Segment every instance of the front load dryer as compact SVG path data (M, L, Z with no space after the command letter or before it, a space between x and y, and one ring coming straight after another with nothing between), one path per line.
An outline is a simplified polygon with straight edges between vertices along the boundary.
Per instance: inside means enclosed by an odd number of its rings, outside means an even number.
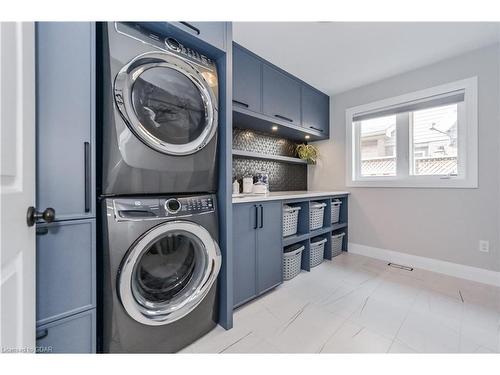
M102 138L102 195L185 193L215 192L217 176L218 81L217 69L214 61L167 35L162 35L149 31L146 27L136 23L113 23L106 23L102 29L102 98L103 103Z
M215 327L218 318L217 301L217 278L221 265L221 256L217 241L217 220L215 195L150 197L105 198L102 205L104 220L103 262L102 333L103 351L109 353L168 353L175 352L188 345Z

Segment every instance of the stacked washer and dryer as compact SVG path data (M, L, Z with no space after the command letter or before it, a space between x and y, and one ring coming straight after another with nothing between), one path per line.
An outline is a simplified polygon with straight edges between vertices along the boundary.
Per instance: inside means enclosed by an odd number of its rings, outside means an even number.
M215 62L171 38L156 34L137 23L108 23L102 29L102 78L103 96L101 205L102 209L102 346L103 352L176 352L211 330L217 324L217 278L221 265L221 255L218 245L218 225L216 196L217 174L218 80Z

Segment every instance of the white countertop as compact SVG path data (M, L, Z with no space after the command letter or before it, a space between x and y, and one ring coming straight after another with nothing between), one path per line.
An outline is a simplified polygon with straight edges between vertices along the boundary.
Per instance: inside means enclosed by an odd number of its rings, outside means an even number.
M232 201L233 204L238 203L259 202L263 201L282 200L289 200L294 199L309 198L329 196L336 196L350 194L346 191L281 191L279 192L271 192L267 194L252 194L242 195L237 197L233 196Z

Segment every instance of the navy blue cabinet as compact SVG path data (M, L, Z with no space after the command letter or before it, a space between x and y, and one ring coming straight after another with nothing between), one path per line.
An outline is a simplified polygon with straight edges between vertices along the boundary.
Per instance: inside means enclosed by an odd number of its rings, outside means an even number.
M78 314L38 327L36 331L36 338L37 352L42 354L59 353L96 353L96 314L95 310L90 310L85 312Z
M233 255L234 305L238 306L275 287L282 282L282 254L281 231L281 202L263 202L256 204L241 204L233 205Z
M234 297L233 301L234 305L239 305L257 295L256 282L256 243L257 239L256 234L258 213L256 204L239 204L233 206L233 263Z
M257 245L256 249L257 257L257 289L258 293L264 292L282 283L282 235L282 202L270 202L268 203L263 203L259 205L259 229L257 232Z
M237 45L233 49L233 105L240 106L249 110L257 112L261 112L262 92L262 62L257 58Z
M49 224L42 224L37 226L37 272L36 277L37 325L42 325L55 320L90 309L95 308L96 304L95 265L95 220L74 220Z
M329 137L329 97L321 92L307 85L302 85L301 89L302 99L302 126L321 133L326 137Z
M63 220L94 216L95 187L92 177L87 174L94 169L94 111L95 59L94 24L87 22L43 22L37 24L36 32L37 48L37 94L36 98L37 110L37 152L41 155L37 156L37 204L39 208L53 207L56 211L56 220Z
M280 126L279 131L281 135L292 140L303 141L305 136L311 141L329 138L329 96L317 90L295 77L278 68L242 47L234 42L233 47L233 109L235 124L239 126L267 132L275 125Z
M65 353L70 352L96 352L96 326L95 322L96 294L95 272L96 268L95 197L95 39L95 22L42 22L36 24L37 130L37 209L42 210L48 207L55 208L56 222L49 224L37 222L37 262L36 273L37 283L36 305L37 344L50 349L39 352Z
M270 66L264 64L262 77L263 93L263 112L268 115L287 122L294 125L300 125L301 121L301 113L300 106L301 102L300 95L300 84L299 82Z
M226 22L199 22L183 21L181 22L172 22L173 25L186 32L202 40L211 45L216 47L221 50L225 51L227 47L226 44Z

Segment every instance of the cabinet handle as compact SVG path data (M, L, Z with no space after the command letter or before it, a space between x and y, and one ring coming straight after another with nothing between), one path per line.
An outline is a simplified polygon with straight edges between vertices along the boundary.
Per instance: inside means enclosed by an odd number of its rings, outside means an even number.
M312 129L323 133L324 131L323 129L317 128L313 126L310 126L308 127Z
M44 330L37 331L36 334L36 340L39 340L44 338L48 336L48 329L42 329Z
M254 205L255 220L254 225L254 229L257 229L258 227L258 209L257 205Z
M189 23L184 21L180 21L181 24L188 28L197 35L200 35L200 30L194 26Z
M277 114L273 115L278 118L289 122L293 122L293 120L287 117Z
M263 206L261 205L259 205L260 209L260 228L263 228Z
M236 100L233 99L233 101L232 99L233 103L243 106L247 108L250 106L246 103Z
M85 180L84 185L84 208L85 212L90 212L91 190L91 173L90 169L91 165L90 144L89 142L84 142L84 176Z

